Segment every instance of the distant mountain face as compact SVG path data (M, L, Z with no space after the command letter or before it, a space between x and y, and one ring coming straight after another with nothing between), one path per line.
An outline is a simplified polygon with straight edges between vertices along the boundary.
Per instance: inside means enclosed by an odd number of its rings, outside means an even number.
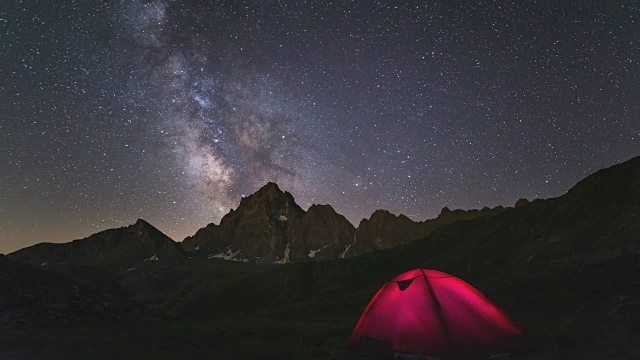
M378 210L368 219L363 219L357 229L343 216L339 214L329 205L312 205L306 213L296 204L292 195L279 189L275 183L269 183L250 196L242 199L239 207L222 218L220 225L210 224L197 231L195 235L187 238L181 243L186 250L205 252L212 258L241 261L256 260L260 262L310 262L354 256L403 244L427 235L439 227L456 221L467 220L499 213L503 208L464 211L444 209L438 218L421 222L415 222L403 215L396 216L385 210Z
M207 252L212 258L220 258L228 260L256 260L260 262L272 262L310 261L337 257L353 237L353 226L342 216L338 214L328 205L313 205L307 213L296 204L292 195L279 189L275 183L269 183L255 193L241 200L240 205L222 218L220 225L210 224L182 242L184 249L191 251Z
M17 251L7 256L14 260L40 266L63 264L89 265L122 270L146 261L167 261L180 260L186 258L186 253L179 244L145 221L140 219L133 225L120 228L106 230L92 235L87 238L66 243L41 243Z
M481 217L489 216L497 214L505 209L500 206L492 209L486 208L479 210L450 210L445 207L437 218L428 220L421 222L415 222L403 215L396 216L385 210L376 210L369 219L363 219L360 223L356 231L354 242L346 251L346 256L355 256L374 251L393 247L410 242L417 239L428 235L442 226L459 221L469 220Z
M255 193L241 200L240 205L223 217L219 225L209 224L179 244L142 219L130 226L102 231L84 239L62 244L42 243L19 250L8 256L14 260L41 266L61 264L90 265L121 271L133 268L141 262L169 261L184 260L190 252L206 255L211 259L267 263L311 262L355 256L400 245L427 235L439 227L456 221L467 220L500 212L502 208L465 211L444 209L438 218L417 223L402 215L396 216L384 210L378 210L368 219L363 219L357 229L343 216L339 214L329 205L312 205L307 212L298 206L290 193L284 192L274 183L268 183Z
M423 231L421 224L413 221L403 215L396 216L385 210L378 210L373 213L369 219L363 219L356 230L354 241L350 247L346 251L346 256L355 256L370 252L375 250L389 248L418 238L422 235Z
M335 259L342 256L354 237L355 229L351 223L343 216L339 214L329 205L312 205L309 209L302 217L291 224L291 237L289 257L290 261L296 262L311 261L318 261L331 259Z

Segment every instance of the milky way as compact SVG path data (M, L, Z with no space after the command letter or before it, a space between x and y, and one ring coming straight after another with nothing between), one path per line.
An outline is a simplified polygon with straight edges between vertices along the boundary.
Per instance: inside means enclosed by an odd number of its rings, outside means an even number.
M130 27L129 33L136 46L137 58L152 62L154 66L142 66L142 78L132 85L132 91L148 93L144 102L158 104L160 108L157 126L164 128L161 133L166 134L166 144L174 155L173 161L184 170L184 181L194 185L195 190L192 195L205 200L203 211L216 220L237 205L243 191L252 191L269 181L275 181L287 188L293 187L296 173L295 154L306 150L293 130L296 115L282 98L279 84L267 74L235 68L230 73L221 71L210 58L211 43L206 36L176 34L174 21L168 13L170 6L182 6L165 2L127 3L129 7L121 23ZM188 20L198 24L204 20L197 16Z
M66 241L144 218L178 241L219 218L267 181L275 181L305 208L314 203L329 203L355 224L380 207L421 220L436 216L443 206L463 209L512 204L518 199L559 196L583 176L640 154L640 10L635 2L604 5L500 4L491 2L457 5L450 2L306 1L135 1L93 2L12 2L3 16L0 139L0 253L43 241Z

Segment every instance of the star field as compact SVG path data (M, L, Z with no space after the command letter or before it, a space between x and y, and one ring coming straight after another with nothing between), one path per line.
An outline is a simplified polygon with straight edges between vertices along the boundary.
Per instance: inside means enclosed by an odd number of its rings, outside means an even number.
M640 4L635 1L554 5L547 2L508 3L480 1L471 3L402 1L209 1L132 0L107 2L57 1L46 2L12 1L0 15L1 30L0 135L0 252L8 252L42 241L61 242L83 237L103 229L131 224L142 217L178 241L210 222L216 222L245 196L271 180L292 193L303 209L314 203L329 203L355 225L380 207L419 220L436 217L442 207L470 209L497 205L512 206L518 198L545 198L561 195L587 174L640 154Z

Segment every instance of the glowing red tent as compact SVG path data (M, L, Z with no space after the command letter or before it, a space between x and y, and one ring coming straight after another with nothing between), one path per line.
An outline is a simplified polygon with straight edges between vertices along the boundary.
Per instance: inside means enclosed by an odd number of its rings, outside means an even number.
M457 359L480 355L492 350L521 335L520 329L510 321L506 315L477 290L463 280L439 271L424 269L415 269L399 275L383 286L371 300L358 322L350 339L350 347L357 353L375 351L382 349L394 353L418 354L441 359Z

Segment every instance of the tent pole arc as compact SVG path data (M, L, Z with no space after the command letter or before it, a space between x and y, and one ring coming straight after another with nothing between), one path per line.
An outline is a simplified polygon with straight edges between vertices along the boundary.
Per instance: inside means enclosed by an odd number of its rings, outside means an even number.
M454 349L454 343L453 338L449 330L445 320L442 307L438 299L431 283L422 268L419 268L420 271L425 280L431 298L432 298L435 305L435 310L444 332L445 336L447 340L447 344L450 350Z

